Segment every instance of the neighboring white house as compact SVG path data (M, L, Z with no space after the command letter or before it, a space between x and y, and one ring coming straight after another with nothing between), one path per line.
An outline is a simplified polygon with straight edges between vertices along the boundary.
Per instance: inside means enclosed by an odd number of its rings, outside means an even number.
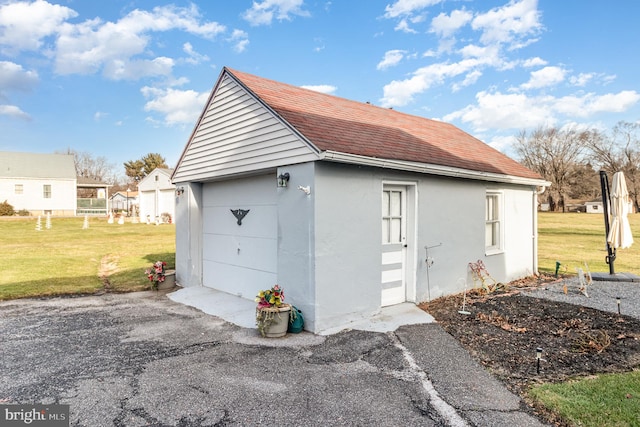
M27 210L33 215L75 216L77 207L77 180L73 155L12 152L0 152L0 202L6 201L13 206L16 211Z
M601 199L597 200L585 202L585 209L586 213L594 213L603 214L603 203Z
M110 210L115 211L133 211L138 204L138 191L118 191L110 196Z
M381 307L409 301L417 303L460 291L473 284L468 265L481 259L494 279L505 282L537 272L537 190L550 184L532 171L452 125L296 87L224 68L176 166L172 179L176 186L176 278L181 286L205 286L253 300L258 291L280 283L289 302L303 310L306 330L318 332L375 314Z
M171 176L173 169L156 168L138 183L138 187L140 220L143 222L149 220L153 222L156 218L167 221L169 217L172 222L175 217L175 209L176 187L171 181Z

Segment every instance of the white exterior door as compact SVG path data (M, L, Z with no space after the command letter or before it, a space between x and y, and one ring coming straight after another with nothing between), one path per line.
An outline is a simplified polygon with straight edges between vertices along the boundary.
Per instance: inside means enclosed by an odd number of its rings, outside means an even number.
M400 186L384 185L382 196L382 267L381 280L382 292L381 305L386 306L401 303L407 301L406 276L407 238L407 194L405 187Z

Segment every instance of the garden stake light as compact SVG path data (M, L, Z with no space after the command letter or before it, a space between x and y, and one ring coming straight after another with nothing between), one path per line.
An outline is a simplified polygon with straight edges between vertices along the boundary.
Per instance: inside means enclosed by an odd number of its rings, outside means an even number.
M540 372L540 367L541 357L543 349L539 347L537 348L536 349L536 356L537 374L541 373Z
M467 283L465 279L461 278L457 281L459 282L462 280L464 280L464 284L465 286L463 296L463 301L462 310L459 310L458 313L461 314L465 315L469 315L472 314L468 311L466 311L466 299L467 287Z
M617 305L618 314L620 315L621 313L621 301L620 297L616 297Z

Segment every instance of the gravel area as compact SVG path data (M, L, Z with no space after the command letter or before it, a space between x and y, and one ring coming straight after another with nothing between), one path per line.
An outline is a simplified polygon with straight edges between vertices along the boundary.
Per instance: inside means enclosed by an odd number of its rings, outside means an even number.
M584 306L614 313L618 313L617 297L620 299L620 313L640 319L640 283L636 282L627 282L593 281L592 284L587 286L587 292L588 297L579 290L580 285L577 277L563 279L547 284L534 290L523 290L522 294L538 298L542 298Z

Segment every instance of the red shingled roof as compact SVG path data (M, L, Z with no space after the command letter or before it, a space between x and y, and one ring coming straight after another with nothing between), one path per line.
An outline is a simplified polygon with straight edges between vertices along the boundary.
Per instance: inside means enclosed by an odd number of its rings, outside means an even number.
M416 162L533 179L543 179L539 175L481 141L450 124L346 99L305 89L234 70L224 68L233 76L322 151L332 151L376 158Z

